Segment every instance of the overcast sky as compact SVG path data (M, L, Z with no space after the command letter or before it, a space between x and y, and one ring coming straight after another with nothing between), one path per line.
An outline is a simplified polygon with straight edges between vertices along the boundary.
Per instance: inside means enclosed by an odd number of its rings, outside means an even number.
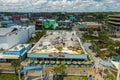
M120 12L120 0L0 0L0 12L101 12L106 11L104 12L113 11Z

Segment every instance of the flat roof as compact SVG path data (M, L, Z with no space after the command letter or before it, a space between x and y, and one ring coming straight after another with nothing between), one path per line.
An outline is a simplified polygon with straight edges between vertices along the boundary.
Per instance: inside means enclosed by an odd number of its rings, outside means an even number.
M14 28L0 28L0 35L6 35L6 34L11 32L13 29Z
M46 35L43 36L35 45L28 53L43 54L52 54L57 53L62 54L60 53L69 54L84 54L84 53L83 49L82 49L80 44L78 40L74 34L74 31L47 31Z
M4 36L10 33L12 33L12 30L15 28L19 30L24 29L29 29L29 28L34 26L30 26L28 27L24 26L14 25L15 26L11 26L6 28L0 28L0 36Z
M28 44L19 44L8 50L9 51L19 51L24 48L30 45Z
M77 22L80 24L92 25L102 25L102 24L95 22Z

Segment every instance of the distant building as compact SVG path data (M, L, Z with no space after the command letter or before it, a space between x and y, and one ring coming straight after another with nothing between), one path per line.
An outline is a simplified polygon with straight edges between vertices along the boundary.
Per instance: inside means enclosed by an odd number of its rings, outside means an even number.
M62 27L66 28L70 28L72 24L72 21L68 20L64 20L66 21L57 21L58 25L59 28L63 28Z
M120 30L120 14L115 14L117 15L111 15L107 16L110 17L108 19L108 23L115 26Z
M87 30L91 29L96 30L100 30L100 28L102 25L102 24L95 22L78 22L77 28L78 27L81 29L87 29Z
M1 21L0 23L0 27L4 27L2 28L13 26L20 24L18 22L8 21Z
M72 21L76 21L76 20L75 16L71 15L69 15L69 19Z
M43 30L43 19L38 19L37 21L36 19L35 26L36 30Z
M13 15L12 18L14 21L20 21L21 18L26 18L26 16L24 15Z
M56 25L56 20L50 19L38 19L35 23L36 30L44 30L42 29L46 30L55 29Z
M27 18L22 18L20 19L21 25L22 26L27 26L28 28L29 24L29 19Z
M35 27L33 26L26 27L22 27L17 25L18 26L12 26L8 28L0 28L0 49L8 49L18 44L21 44L27 42L32 36L32 35L35 31Z
M43 25L44 29L55 29L56 25L55 27L56 23L56 20L50 19L45 19L47 20L43 20Z
M48 18L53 15L51 14L53 13L44 12L40 12L42 13L29 13L29 17L36 18L43 17Z

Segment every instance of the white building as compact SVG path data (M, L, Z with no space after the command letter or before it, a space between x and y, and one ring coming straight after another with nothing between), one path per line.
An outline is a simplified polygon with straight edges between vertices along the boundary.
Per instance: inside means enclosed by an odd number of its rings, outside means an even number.
M35 31L35 27L33 26L26 27L22 27L17 25L18 26L13 26L9 28L0 28L0 49L8 49L18 44L22 44L27 42L32 36L32 35Z

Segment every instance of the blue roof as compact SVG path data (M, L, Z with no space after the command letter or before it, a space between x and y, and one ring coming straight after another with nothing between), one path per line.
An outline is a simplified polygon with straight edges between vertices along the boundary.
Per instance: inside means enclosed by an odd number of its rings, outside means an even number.
M6 21L2 21L2 22L7 24L10 25L18 25L18 22Z
M120 56L113 58L113 60L120 61Z
M25 72L29 70L35 70L40 71L44 69L40 67L34 67L30 66L32 67L24 67L22 71L20 72Z
M103 61L105 62L101 65L109 67L114 67L112 63L109 61Z

